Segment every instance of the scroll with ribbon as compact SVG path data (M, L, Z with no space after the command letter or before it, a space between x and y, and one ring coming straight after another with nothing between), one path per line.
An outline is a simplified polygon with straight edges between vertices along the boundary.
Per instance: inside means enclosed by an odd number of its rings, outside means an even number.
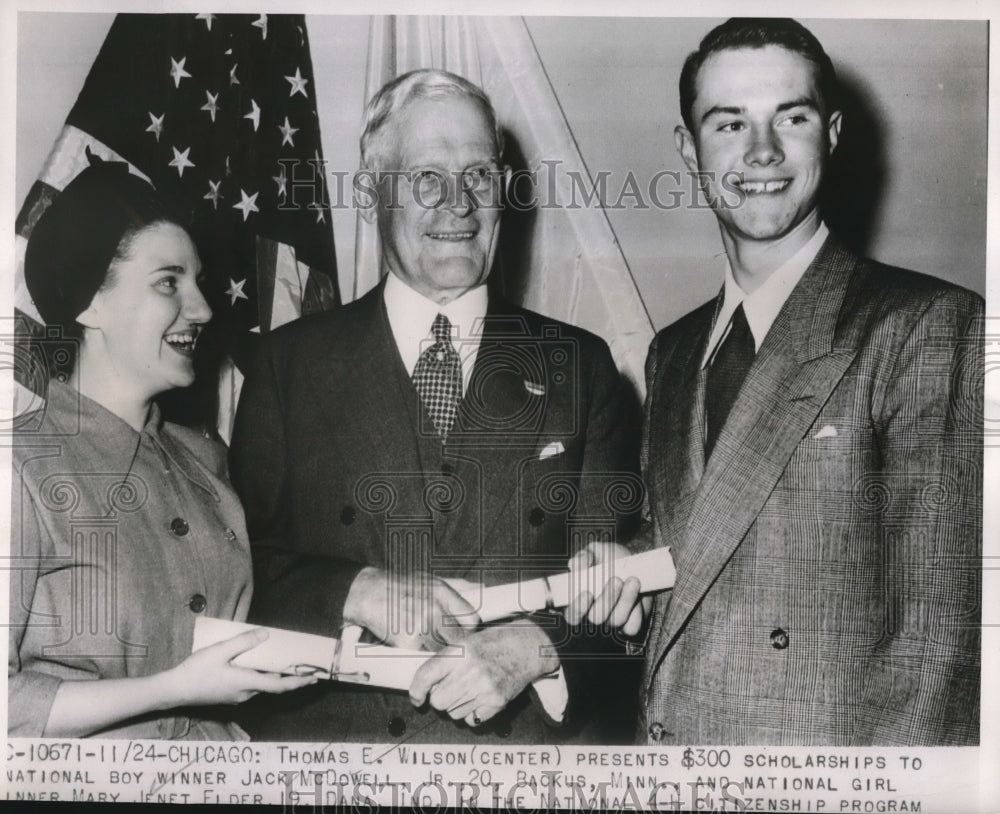
M416 670L434 653L375 644L358 643L361 627L351 626L345 628L341 639L208 617L198 617L195 623L192 651L196 651L250 630L265 629L269 638L233 659L235 665L262 671L294 675L315 675L321 678L402 690L408 689Z
M417 669L434 653L359 642L363 629L350 624L344 628L341 639L268 627L268 639L233 659L236 665L269 672L299 675L316 675L322 678L401 690L407 690ZM589 591L594 597L601 593L610 578L637 578L642 595L673 588L676 573L669 547L656 549L602 563L585 569L495 586L486 587L462 581L460 593L476 611L484 623L536 611L566 607L580 592ZM192 650L195 651L261 626L206 617L196 619Z

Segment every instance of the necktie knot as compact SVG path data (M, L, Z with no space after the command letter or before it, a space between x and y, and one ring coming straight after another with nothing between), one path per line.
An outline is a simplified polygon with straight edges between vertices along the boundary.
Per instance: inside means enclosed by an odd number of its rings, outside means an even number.
M438 313L433 321L431 328L435 342L451 345L451 323L445 315Z

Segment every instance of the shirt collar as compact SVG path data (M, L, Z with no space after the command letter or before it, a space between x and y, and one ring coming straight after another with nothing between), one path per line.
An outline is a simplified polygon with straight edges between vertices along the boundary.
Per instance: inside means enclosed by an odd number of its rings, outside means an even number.
M46 402L47 418L51 418L58 433L92 433L103 439L102 446L113 452L126 450L131 457L139 434L131 425L99 403L83 394L68 384L54 378L49 381ZM159 407L153 402L142 431L158 440L163 421Z
M100 451L101 459L124 473L132 470L136 457L141 455L142 436L148 436L158 448L186 478L207 491L218 499L215 489L194 463L178 447L183 445L174 440L165 425L159 406L153 401L141 433L114 413L69 385L57 379L50 379L46 400L46 421L52 434L59 436L78 436L92 439L88 442L95 449Z
M390 326L401 358L408 373L412 375L420 355L433 341L431 326L438 313L445 315L452 325L452 341L462 360L463 368L463 380L467 383L477 354L488 303L488 290L484 283L443 306L438 304L413 289L390 271L384 289L384 300Z
M791 257L780 266L751 294L746 294L735 281L730 264L727 259L723 292L723 303L716 320L703 360L703 366L707 363L726 332L731 318L737 307L742 303L756 349L760 347L785 302L821 249L829 234L829 229L821 222L815 234Z

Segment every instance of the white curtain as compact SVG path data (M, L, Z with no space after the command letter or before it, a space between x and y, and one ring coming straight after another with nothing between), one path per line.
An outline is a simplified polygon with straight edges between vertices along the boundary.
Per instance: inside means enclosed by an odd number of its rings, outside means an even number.
M621 370L643 394L643 368L647 347L655 331L606 214L596 203L571 209L558 204L572 200L571 179L575 174L590 190L593 182L522 17L408 16L372 16L366 78L366 100L388 80L410 70L427 67L445 69L479 84L490 96L509 140L505 157L517 173L537 173L534 196L519 184L519 201L538 200L536 205L506 212L498 269L506 293L512 300L541 313L589 329L607 340ZM379 280L377 230L359 216L357 222L354 298L371 289Z
M366 102L389 80L404 73L421 68L443 69L462 76L481 86L482 82L478 61L475 26L468 17L435 15L407 16L372 16L370 24L368 57L365 81L365 98ZM356 228L354 298L359 297L376 285L380 278L377 228L358 215Z

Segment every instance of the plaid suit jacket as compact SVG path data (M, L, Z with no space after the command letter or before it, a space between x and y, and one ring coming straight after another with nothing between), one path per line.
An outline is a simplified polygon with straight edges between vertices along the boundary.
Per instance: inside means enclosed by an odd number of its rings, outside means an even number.
M982 514L983 304L978 295L936 279L858 258L830 238L793 291L761 346L708 462L703 454L705 373L700 363L719 303L711 301L657 335L648 354L643 458L654 544L672 546L678 573L676 586L656 599L647 641L638 737L642 743L826 744L976 744L979 730L980 609Z

